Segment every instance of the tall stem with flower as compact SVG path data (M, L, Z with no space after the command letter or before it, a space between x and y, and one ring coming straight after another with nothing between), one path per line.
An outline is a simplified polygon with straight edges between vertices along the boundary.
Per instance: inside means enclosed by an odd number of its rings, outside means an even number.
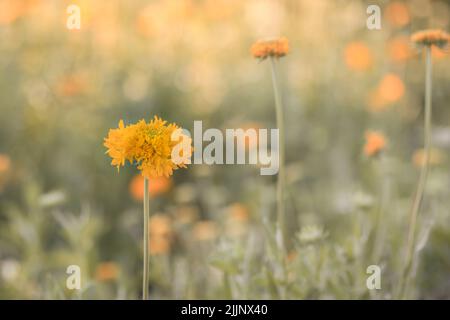
M285 149L284 142L285 136L284 115L277 74L276 60L281 57L285 56L289 50L288 40L285 38L278 38L280 39L265 40L261 40L252 45L251 51L254 57L262 60L269 58L270 62L272 81L274 93L276 117L276 122L279 133L279 148L278 152L279 160L279 169L278 173L276 197L277 201L277 212L278 242L283 258L286 253L286 242L287 242L284 200L285 176Z
M406 290L411 278L411 272L415 264L416 230L417 220L424 194L429 167L429 162L431 146L431 126L432 104L432 45L443 47L447 45L450 39L448 34L441 30L427 30L418 32L411 37L412 41L425 49L425 100L424 123L424 162L421 169L416 191L413 200L412 207L409 218L409 226L406 250L406 255L401 277L399 289L399 298L405 298Z
M149 246L149 178L172 175L173 171L179 168L185 168L190 158L192 152L191 139L182 133L181 129L176 124L167 124L167 122L155 116L148 124L144 120L140 120L138 123L125 126L121 119L118 128L109 130L108 137L105 138L104 145L108 150L106 151L112 159L111 165L115 166L119 169L127 160L132 164L136 164L144 177L144 198L143 209L144 213L143 242L143 264L142 297L144 300L148 299Z

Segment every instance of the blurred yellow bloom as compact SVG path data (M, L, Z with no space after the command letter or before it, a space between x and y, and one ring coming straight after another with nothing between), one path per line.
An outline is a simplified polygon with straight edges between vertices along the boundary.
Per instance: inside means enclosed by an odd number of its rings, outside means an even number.
M368 47L364 43L360 42L352 42L347 45L345 49L345 62L349 69L358 71L362 71L366 70L372 66L373 62L373 58L371 53Z
M439 47L443 47L447 45L450 39L449 35L444 31L443 30L435 29L428 29L430 30L425 30L414 33L411 37L411 41L419 45L430 46L434 45Z
M193 229L193 234L195 239L201 241L205 241L212 240L216 238L218 234L218 230L216 225L213 221L209 221L205 220L204 221L200 221L196 223Z
M143 176L148 178L164 176L169 177L173 172L173 170L186 167L186 163L192 153L192 147L188 155L183 154L179 156L185 161L177 164L171 159L172 149L181 141L172 141L172 134L180 128L175 124L166 124L167 122L155 116L148 124L142 119L136 124L125 126L121 119L117 129L110 129L107 139L105 138L104 146L108 148L107 152L112 159L111 165L115 166L119 169L127 160L131 163L136 163ZM191 139L181 134L182 138L190 142Z
M443 162L445 158L445 154L441 151L438 149L432 149L431 148L429 157L429 161L428 161L430 165L437 165ZM414 152L412 159L413 160L413 164L417 167L422 167L425 163L425 153L424 149L419 149Z
M161 176L162 177L149 178L149 194L152 196L156 196L165 193L170 189L172 185L172 181L169 177ZM142 201L144 197L144 177L141 175L135 175L130 182L129 187L129 192L132 198L138 201Z
M98 265L95 272L95 279L98 281L109 281L117 279L118 276L120 271L119 267L115 263L111 262L103 262Z
M385 9L385 15L388 22L392 25L397 27L401 27L404 26L410 22L410 15L409 10L406 4L402 2L398 1L395 1L388 4Z
M251 48L251 52L254 57L263 60L269 57L273 57L278 58L285 56L289 51L289 47L288 38L282 37L277 39L264 40L260 40L253 44Z
M378 154L383 150L384 150L387 144L387 141L385 137L381 132L373 131L368 131L365 133L366 143L364 147L364 154L369 157L374 156Z

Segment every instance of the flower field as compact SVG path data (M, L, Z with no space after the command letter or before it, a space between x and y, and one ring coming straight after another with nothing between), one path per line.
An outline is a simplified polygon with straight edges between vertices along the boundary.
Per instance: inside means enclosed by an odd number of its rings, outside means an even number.
M446 299L450 299L450 2L441 0L373 1L380 9L379 28L369 28L369 3L361 0L176 0L172 1L116 0L0 0L0 299ZM68 20L79 12L80 25L71 29ZM241 132L249 133L241 143L232 144ZM66 9L74 3L77 12Z

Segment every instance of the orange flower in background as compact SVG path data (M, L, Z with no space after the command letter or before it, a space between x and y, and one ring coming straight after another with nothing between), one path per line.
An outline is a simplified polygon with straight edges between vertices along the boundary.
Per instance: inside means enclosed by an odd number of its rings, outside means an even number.
M393 2L388 4L385 9L385 16L388 22L392 25L397 27L401 27L407 25L410 21L410 14L409 10L407 6L404 2L396 1Z
M434 45L442 48L449 44L450 36L445 31L437 29L429 29L414 33L411 37L411 41L419 45L428 46L432 46Z
M368 104L369 110L373 112L380 112L386 110L390 105L399 101L404 95L405 91L405 87L402 80L395 74L390 73L385 75L379 83L376 89L372 91L369 95L369 99Z
M444 161L445 157L445 155L441 150L437 149L431 149L430 152L428 163L431 165L436 165L440 164ZM412 159L413 163L416 167L420 167L424 166L425 162L425 153L424 149L419 149L414 152Z
M11 162L10 157L4 154L0 154L0 174L5 173L10 170Z
M254 57L263 60L269 57L273 57L278 58L285 56L289 51L289 44L287 38L283 37L276 39L264 40L260 40L253 44L251 48L251 52Z
M410 42L408 38L403 36L401 36L393 39L388 42L387 49L388 54L391 59L395 62L403 62L407 60L411 57L413 53L412 52Z
M26 14L28 10L33 6L33 1L14 0L2 0L0 3L0 25L6 25L10 24L14 22L18 19Z
M167 216L163 214L155 214L150 218L149 223L149 252L153 255L157 255L166 254L170 252L171 247L174 235L172 225L172 220Z
M172 185L172 181L169 177L161 177L149 178L149 194L154 197L165 193L169 191ZM130 182L129 187L129 191L132 198L138 201L142 201L144 196L144 177L141 175L135 175Z
M227 215L226 226L226 233L231 236L234 236L238 237L245 234L248 228L249 217L249 213L247 207L240 203L234 203L228 207L226 211Z
M378 87L379 92L383 100L388 103L392 103L396 102L402 98L405 92L405 88L402 80L396 74L390 73L385 75L381 81Z
M248 210L243 204L239 203L234 203L228 207L229 218L236 222L243 223L247 222L249 219L249 214Z
M95 272L95 279L98 281L109 281L117 279L118 276L120 272L120 268L113 262L103 262L98 265Z
M216 225L213 221L204 220L196 223L193 229L193 235L196 240L203 241L208 241L212 240L216 238L218 234L218 229Z
M151 216L149 221L149 225L150 235L157 236L167 237L171 236L172 232L172 224L171 219L167 216L163 214L156 214L152 216Z
M85 76L78 74L74 75L64 76L57 85L56 88L58 95L65 97L70 97L78 95L85 92L87 89L87 80Z
M364 43L360 42L352 42L347 45L345 49L345 62L349 69L359 71L364 71L371 67L373 63L373 58L371 53L368 47Z
M152 255L164 255L169 253L171 249L171 242L170 240L163 237L152 237L151 235L149 242L149 253Z
M375 156L379 154L380 152L386 148L387 142L385 136L381 133L377 131L368 131L365 133L366 143L364 147L364 154L369 157Z
M108 149L107 152L112 159L111 164L119 169L120 167L125 165L127 159L131 164L135 163L144 177L153 178L163 176L167 177L173 174L173 171L179 168L185 168L192 152L192 139L183 134L180 128L175 124L166 124L168 123L156 116L148 123L141 119L138 123L125 126L121 119L117 129L111 129L104 141L104 146ZM185 155L184 150L180 150L177 161L172 160L172 152L174 147L181 143L185 144L187 141L189 150ZM179 140L172 140L172 136L177 130L179 133Z

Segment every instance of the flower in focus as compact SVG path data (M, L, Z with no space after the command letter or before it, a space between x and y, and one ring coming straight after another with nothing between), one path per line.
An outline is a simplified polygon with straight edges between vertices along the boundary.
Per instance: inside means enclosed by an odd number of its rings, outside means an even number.
M108 281L117 279L118 276L120 271L119 267L114 263L112 262L103 262L98 265L95 272L95 279L98 281Z
M365 133L366 143L364 147L364 151L365 155L370 157L378 155L382 150L384 150L387 144L387 141L385 137L382 133L375 131L368 131Z
M149 178L149 194L154 197L167 192L171 188L172 184L172 180L167 177L163 176L161 177ZM144 197L144 177L141 175L135 175L130 182L129 187L129 191L132 198L138 201L142 201Z
M419 45L428 46L432 46L434 45L441 48L445 47L449 43L450 37L445 31L437 29L429 29L414 33L411 37L411 41Z
M346 46L345 51L345 62L349 69L359 71L364 71L371 67L373 63L373 58L371 53L368 47L364 43L360 42L352 42Z
M119 169L120 167L125 165L126 160L137 165L143 176L148 178L152 178L172 175L173 171L179 168L185 168L188 162L192 152L191 139L182 133L180 128L175 124L167 124L167 122L155 116L153 120L148 123L141 119L138 123L125 126L121 119L117 129L111 129L107 137L104 142L104 146L108 148L107 152L112 159L111 164ZM172 159L172 151L179 143L188 144L187 148L182 148L177 156L178 159ZM176 130L180 130L178 140L171 139Z
M437 165L443 162L445 157L444 153L438 149L431 149L430 151L428 163L431 165ZM426 155L424 149L419 149L414 152L412 159L413 163L416 167L420 167L424 166L425 162L425 159Z
M285 56L289 51L289 44L287 38L281 37L282 38L265 40L260 40L253 44L251 48L251 52L254 57L263 60L268 57L272 57L279 58Z

